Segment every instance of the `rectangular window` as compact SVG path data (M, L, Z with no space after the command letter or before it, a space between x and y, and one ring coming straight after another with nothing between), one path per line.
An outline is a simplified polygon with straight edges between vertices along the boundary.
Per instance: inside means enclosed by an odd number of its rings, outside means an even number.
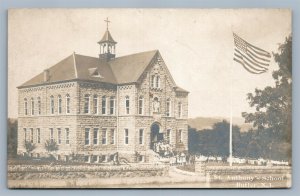
M50 141L53 142L54 142L54 135L53 128L50 128Z
M106 129L103 129L102 132L102 144L105 144L103 145L107 144L107 133Z
M85 128L85 145L89 145L90 143L90 129L89 128Z
M170 100L167 100L166 105L166 116L169 117L171 116L171 104Z
M94 128L93 140L93 144L96 145L98 145L98 131L99 129L98 128Z
M53 114L54 114L54 98L52 95L50 98L50 113Z
M181 101L178 105L178 115L180 119L182 116L182 104Z
M66 113L69 114L70 112L70 97L68 94L66 97Z
M40 138L41 140L40 133L40 128L38 128L36 129L37 133L37 143L41 143Z
M178 137L179 135L179 143L182 143L183 139L183 137L182 139L183 135L182 130L179 130Z
M110 143L113 144L115 144L115 130L113 129L112 128L110 134L111 138Z
M34 115L34 100L35 99L31 98L31 115Z
M58 144L61 144L61 128L58 128L57 131L57 138Z
M38 101L38 115L41 115L41 100L39 96Z
M127 129L125 129L124 132L124 143L127 144L129 143L129 137L128 139L129 134L129 130Z
M33 128L30 128L30 141L32 144L34 140L33 137L34 139L34 134L33 130L34 132Z
M115 109L115 100L112 96L110 99L110 113L112 116L115 112L114 113Z
M90 96L89 95L85 95L84 100L84 113L87 114L88 114L90 110L89 106L90 108L89 104L90 106Z
M155 86L154 87L155 79L155 75L152 75L151 78L151 87L154 88Z
M127 95L125 102L126 110L126 114L129 114L130 112L130 103L129 98Z
M25 115L28 115L28 105L26 97L24 100L24 111Z
M98 114L98 97L95 95L93 99L93 108L94 114Z
M104 97L106 96L102 97L102 114L106 114L106 97Z
M143 144L144 143L143 139L144 141L144 130L143 129L139 129L139 144Z
M62 99L60 95L59 94L58 101L58 113L61 114L62 112Z
M24 140L27 141L27 132L26 128L23 128L24 134Z
M143 103L144 105L143 101L144 102L142 97L140 97L139 100L139 112L138 112L141 116L143 113Z
M70 133L69 128L65 128L65 132L66 136L65 140L66 144L70 144L70 140L69 137L70 137Z
M170 144L171 136L171 129L167 129L166 138L168 143Z

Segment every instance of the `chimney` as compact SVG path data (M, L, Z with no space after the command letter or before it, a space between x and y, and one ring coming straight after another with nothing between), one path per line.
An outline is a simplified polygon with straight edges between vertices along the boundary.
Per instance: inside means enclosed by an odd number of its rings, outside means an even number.
M48 82L49 80L49 71L50 70L46 69L44 71L44 82Z

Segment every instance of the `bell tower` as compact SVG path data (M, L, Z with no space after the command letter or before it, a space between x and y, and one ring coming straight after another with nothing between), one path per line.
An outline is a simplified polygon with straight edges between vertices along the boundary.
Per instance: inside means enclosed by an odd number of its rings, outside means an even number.
M112 37L108 29L108 25L110 21L109 21L107 17L106 20L103 20L108 24L106 24L107 26L106 31L104 35L100 41L98 43L100 46L100 50L99 59L102 59L108 61L114 58L115 58L116 54L116 49L115 45L117 44Z

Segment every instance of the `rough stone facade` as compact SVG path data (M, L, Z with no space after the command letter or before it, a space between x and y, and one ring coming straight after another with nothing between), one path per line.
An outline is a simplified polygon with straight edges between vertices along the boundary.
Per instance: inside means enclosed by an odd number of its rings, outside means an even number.
M83 161L94 162L106 161L113 158L114 153L118 153L119 158L130 162L151 160L151 133L153 124L159 127L159 133L178 151L186 151L188 147L188 127L187 123L188 113L188 92L177 88L175 83L158 51L142 74L136 82L121 84L74 79L75 80L59 81L54 83L46 82L42 84L19 87L18 91L19 95L18 100L19 109L18 128L18 154L26 153L25 140L32 142L37 147L30 154L37 157L49 154L45 148L45 141L52 140L58 143L59 149L53 153L57 159L69 160L71 156L78 155ZM137 160L137 155L141 155L141 159Z

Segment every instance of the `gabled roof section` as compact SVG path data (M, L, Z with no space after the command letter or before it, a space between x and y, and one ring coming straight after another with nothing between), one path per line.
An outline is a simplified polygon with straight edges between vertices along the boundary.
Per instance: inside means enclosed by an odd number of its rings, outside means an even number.
M77 54L74 53L53 66L48 69L48 80L44 82L44 74L43 72L21 85L20 88L28 86L32 86L45 84L66 81L75 80L80 80L101 82L113 84L124 84L133 83L137 82L140 77L146 69L158 52L156 49L152 51L144 52L120 57L107 61L99 59L100 58L86 56Z
M108 42L116 44L118 42L115 42L110 33L107 29L104 35L100 41L97 43L101 44L100 43Z
M159 50L152 50L154 51L149 51L130 55L116 58L109 61L108 63L109 63L114 74L116 78L118 84L131 83L136 82L143 73L155 55L158 51Z

